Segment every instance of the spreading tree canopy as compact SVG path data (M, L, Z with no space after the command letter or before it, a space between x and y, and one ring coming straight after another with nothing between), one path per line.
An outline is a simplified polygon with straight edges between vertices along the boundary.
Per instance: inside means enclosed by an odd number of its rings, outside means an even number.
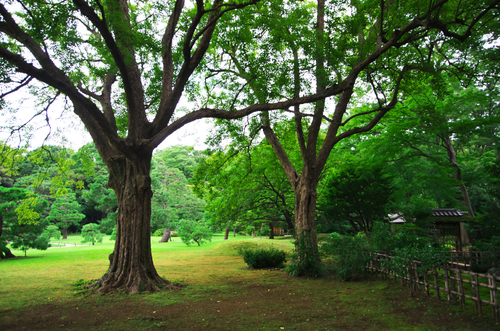
M371 130L389 112L395 107L402 95L413 88L414 84L445 71L457 76L459 80L470 81L478 71L475 54L481 49L487 49L498 36L498 1L340 1L319 0L315 3L282 3L275 1L267 7L249 7L233 17L225 16L224 28L213 33L220 51L212 54L207 64L210 75L220 77L216 84L212 81L206 84L206 90L219 89L221 85L233 93L228 96L226 91L208 100L215 105L232 100L235 105L256 101L262 103L284 96L298 99L308 92L335 98L318 100L314 105L283 107L279 117L264 111L240 124L220 122L233 137L244 133L253 135L261 129L277 155L295 194L295 224L297 236L296 249L309 252L302 259L320 261L317 246L315 221L318 183L333 148L342 140ZM277 123L289 115L294 118L297 139L301 156L300 162L294 162L276 130ZM434 84L435 89L442 88L442 84Z
M310 19L296 19L288 14L295 8L313 8L315 4L307 3L251 0L221 1L135 1L118 0L28 1L20 0L0 4L0 45L2 96L30 89L43 96L39 99L40 114L47 115L56 98L64 98L67 106L78 116L90 134L99 153L109 170L109 187L115 191L118 203L116 244L108 270L96 285L102 293L124 288L126 292L157 291L160 286L174 286L157 274L153 264L150 245L151 185L150 170L153 150L177 129L200 118L237 119L256 112L262 112L264 131L275 150L295 191L297 230L309 235L313 230L317 179L332 147L343 137L370 129L394 106L404 74L439 53L435 46L448 39L463 41L472 36L477 40L490 31L499 0L475 1L408 1L402 2L346 1L318 2L316 28L311 29ZM328 117L329 129L324 143L316 157L316 145L319 130L326 114L323 102L316 105L313 113L306 115L294 107L300 149L305 162L300 176L273 135L266 111L284 109L320 100L333 95L338 96L334 115ZM231 58L242 64L240 68L253 69L244 79L261 84L253 88L266 91L266 80L279 88L267 89L276 93L253 98L235 92L233 100L219 98L224 87L214 76L198 76L209 55L222 63L232 49ZM372 82L379 101L375 109L364 112L375 116L360 126L341 131L349 119L343 119L358 79L362 75ZM291 66L294 79L274 79L272 67L256 67L247 61L246 56L264 54L253 46L267 44L278 45L266 53L271 64L277 63L270 55L283 54L310 69L317 78L303 85L296 77L301 73ZM211 42L214 37L232 40L231 31L236 26L252 26L243 41L222 50ZM199 95L201 81L209 81L208 98L192 98L199 104L190 111L178 106L182 95ZM292 31L281 31L279 35L293 38L262 39L278 35L251 25L257 21L252 9L264 11L258 17L274 29L292 27ZM330 21L324 19L326 9L339 13ZM295 91L289 94L277 85L286 86L290 81ZM305 116L313 119L308 130L302 127ZM301 89L308 84L317 85L312 89ZM285 39L289 52L282 52ZM382 86L393 93L379 92ZM327 52L333 55L331 59L324 56ZM212 97L222 102L211 103ZM303 45L312 45L305 52ZM281 22L280 17L292 20ZM450 50L458 47L450 43ZM249 44L253 51L242 45Z

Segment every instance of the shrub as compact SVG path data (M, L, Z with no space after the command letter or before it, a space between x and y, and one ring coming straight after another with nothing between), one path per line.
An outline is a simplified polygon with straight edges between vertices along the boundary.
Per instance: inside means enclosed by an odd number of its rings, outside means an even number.
M273 267L282 268L286 260L286 252L278 249L271 247L267 249L262 249L252 250L248 249L242 251L244 260L247 265L252 268L268 268Z
M164 232L164 230L162 227L161 229L157 229L153 234L153 236L158 237L162 237Z
M391 272L395 272L398 277L407 277L412 270L412 269L407 266L412 266L412 261L418 261L421 263L417 265L417 271L420 277L421 276L426 273L428 269L442 265L447 262L447 257L442 255L442 248L437 248L427 245L423 245L419 247L411 247L409 246L401 248L397 248L393 250L393 258L384 261L383 265Z
M366 271L365 269L370 257L365 252L368 246L367 239L363 236L343 236L336 233L331 233L321 247L321 253L325 256L331 258L333 263L333 267L339 278L345 281L352 280L364 275Z
M291 257L291 264L286 267L286 272L293 276L299 277L303 276L308 277L317 277L323 275L326 269L320 260L319 253L316 249L315 245L312 245L310 241L310 236L304 234L307 232L302 232L295 251Z
M433 246L431 247L439 247L439 243L433 238L428 238L428 231L414 224L408 223L397 226L397 231L393 233L388 224L378 223L380 224L375 225L373 230L368 239L372 251L392 251L396 249L401 249L405 247L412 247L416 248Z
M477 240L471 248L472 251L480 251L485 252L479 260L473 259L471 268L473 272L484 273L493 266L498 266L500 259L500 236L493 236L488 240Z
M256 234L259 236L269 236L270 231L271 231L269 227L270 226L265 226Z

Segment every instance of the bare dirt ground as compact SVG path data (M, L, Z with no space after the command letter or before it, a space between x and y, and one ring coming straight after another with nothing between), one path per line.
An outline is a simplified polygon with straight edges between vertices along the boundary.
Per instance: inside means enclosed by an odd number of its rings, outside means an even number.
M63 302L31 306L24 308L0 312L0 330L191 330L500 330L500 325L493 320L490 309L484 308L490 315L479 318L473 310L464 312L460 307L449 306L446 302L423 296L411 297L405 288L378 280L365 281L348 283L329 280L308 280L292 278L279 271L269 271L269 280L265 285L259 277L254 281L241 281L228 278L225 287L193 285L181 290L159 294L131 295L119 294L78 297Z

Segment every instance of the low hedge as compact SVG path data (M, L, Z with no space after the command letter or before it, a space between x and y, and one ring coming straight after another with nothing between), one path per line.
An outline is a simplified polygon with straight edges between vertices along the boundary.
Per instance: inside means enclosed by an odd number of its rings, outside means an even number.
M285 251L272 247L268 248L265 248L253 250L249 249L242 251L243 258L245 262L249 267L254 268L280 268L284 267L286 260L287 255Z

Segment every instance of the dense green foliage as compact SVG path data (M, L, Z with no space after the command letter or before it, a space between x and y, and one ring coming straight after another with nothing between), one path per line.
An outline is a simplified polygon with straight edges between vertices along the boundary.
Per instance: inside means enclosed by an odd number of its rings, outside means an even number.
M207 220L212 224L227 229L242 230L248 233L256 233L268 236L274 227L292 231L294 227L293 223L294 205L292 189L270 146L264 140L260 144L249 147L245 151L240 151L230 148L224 152L216 152L202 159L194 175L194 191L201 197L207 201ZM261 230L266 227L266 231Z
M498 183L499 84L498 1L327 1L306 2L260 1L225 3L220 1L191 3L152 1L133 3L114 1L35 2L0 3L0 75L2 79L2 107L15 124L9 125L10 137L32 127L27 122L17 123L12 114L9 94L28 90L37 98L34 117L44 114L50 129L49 111L59 99L80 118L95 143L75 152L58 146L45 146L16 156L12 148L2 148L2 186L29 190L17 205L4 208L18 213L11 217L4 233L27 232L13 237L11 247L45 247L40 240L49 238L44 229L50 222L60 227L65 240L68 231L84 231L93 243L103 231L117 236L116 254L102 282L109 291L121 286L120 276L129 279L135 293L145 284L154 291L165 281L153 270L149 233L162 229L167 233L176 228L186 244L210 240L211 230L241 231L272 236L276 227L294 234L297 248L288 271L294 275L316 276L323 273L316 230L341 229L343 234L363 231L370 247L386 247L405 259L433 255L430 235L423 242L412 242L415 229L394 235L384 232L394 245L377 241L390 212L428 232L433 228L426 218L433 208L460 208L467 211L471 238L479 243L497 241L500 198L492 183ZM211 145L218 150L202 152L178 146L153 153L160 143L184 125L202 118L217 118ZM341 278L349 279L358 272L348 262L357 258L349 256L339 262ZM121 275L130 271L121 264L144 263L145 273ZM332 237L325 247L329 254L343 256L345 252L336 252L332 242L344 237ZM345 239L346 245L359 252L358 238ZM35 210L36 199L48 201L47 205ZM178 105L186 99L190 106Z
M49 224L44 220L35 219L36 222L20 222L16 210L18 206L30 196L29 191L21 188L6 188L0 186L0 258L11 257L12 254L9 248L23 250L26 257L26 252L30 249L46 250L49 246L49 242L53 229L45 230L45 227ZM41 199L31 212L39 215L43 209L47 207L47 202Z
M3 229L1 240L3 250L7 250L6 242L10 242L10 248L28 248L47 249L50 238L59 239L61 232L66 233L81 232L87 242L95 243L100 241L104 233L111 235L116 227L117 203L116 195L108 186L109 174L101 158L92 144L87 144L76 152L58 147L51 147L26 153L26 157L16 157L9 163L4 163L12 171L3 168L3 185L15 187L0 187L2 191ZM192 161L185 164L182 170L191 175L199 159L199 152L188 148L175 146L159 152L154 157L152 175L154 195L152 208L152 232L158 231L163 233L164 228L169 227L174 230L180 226L179 220L184 218L198 221L202 219L204 202L195 196L183 172L173 166ZM19 217L25 217L28 221L18 222ZM7 149L5 157L12 152ZM35 197L31 192L38 193ZM59 155L56 160L53 155ZM58 168L62 171L52 171Z
M323 211L323 215L329 218L333 221L338 221L347 220L350 224L355 233L362 231L367 234L372 231L375 222L379 222L386 218L390 211L389 206L393 189L391 185L391 177L381 169L377 169L357 166L355 163L344 163L341 168L332 173L329 177L325 179L324 188L322 192L322 202L319 207Z
M242 250L241 255L242 253L244 261L250 268L282 268L286 261L287 255L285 251L278 249L274 247L257 249L254 250L250 249L246 249Z
M103 234L99 231L99 226L94 223L90 223L92 224L87 224L83 226L81 233L81 234L84 239L81 243L91 242L93 246L96 243L102 243L103 238Z
M316 277L323 276L327 270L320 260L316 251L311 251L317 248L308 242L311 237L303 235L296 240L296 248L294 252L290 258L291 264L287 265L285 271L289 274L293 276L302 277Z
M407 267L412 260L421 262L416 271L421 273L425 270L443 264L446 260L446 256L442 254L445 248L439 246L432 234L412 224L401 225L396 231L391 231L390 227L380 223L368 236L361 232L354 236L342 235L332 232L321 246L321 252L331 263L332 270L337 274L339 278L346 281L361 278L366 275L366 265L371 260L370 253L380 252L393 255L392 259L386 260L385 265L390 271L394 271L399 276L407 276L412 270Z
M331 233L326 241L321 245L321 249L324 256L332 257L334 262L333 268L341 280L347 281L352 280L364 275L365 271L366 265L370 258L367 254L368 244L366 240L363 236L350 236L340 235L337 233Z
M190 220L181 220L180 225L178 229L178 234L183 242L187 245L192 245L190 244L195 243L199 246L203 243L207 241L211 241L213 233L212 229L205 224L198 222Z

